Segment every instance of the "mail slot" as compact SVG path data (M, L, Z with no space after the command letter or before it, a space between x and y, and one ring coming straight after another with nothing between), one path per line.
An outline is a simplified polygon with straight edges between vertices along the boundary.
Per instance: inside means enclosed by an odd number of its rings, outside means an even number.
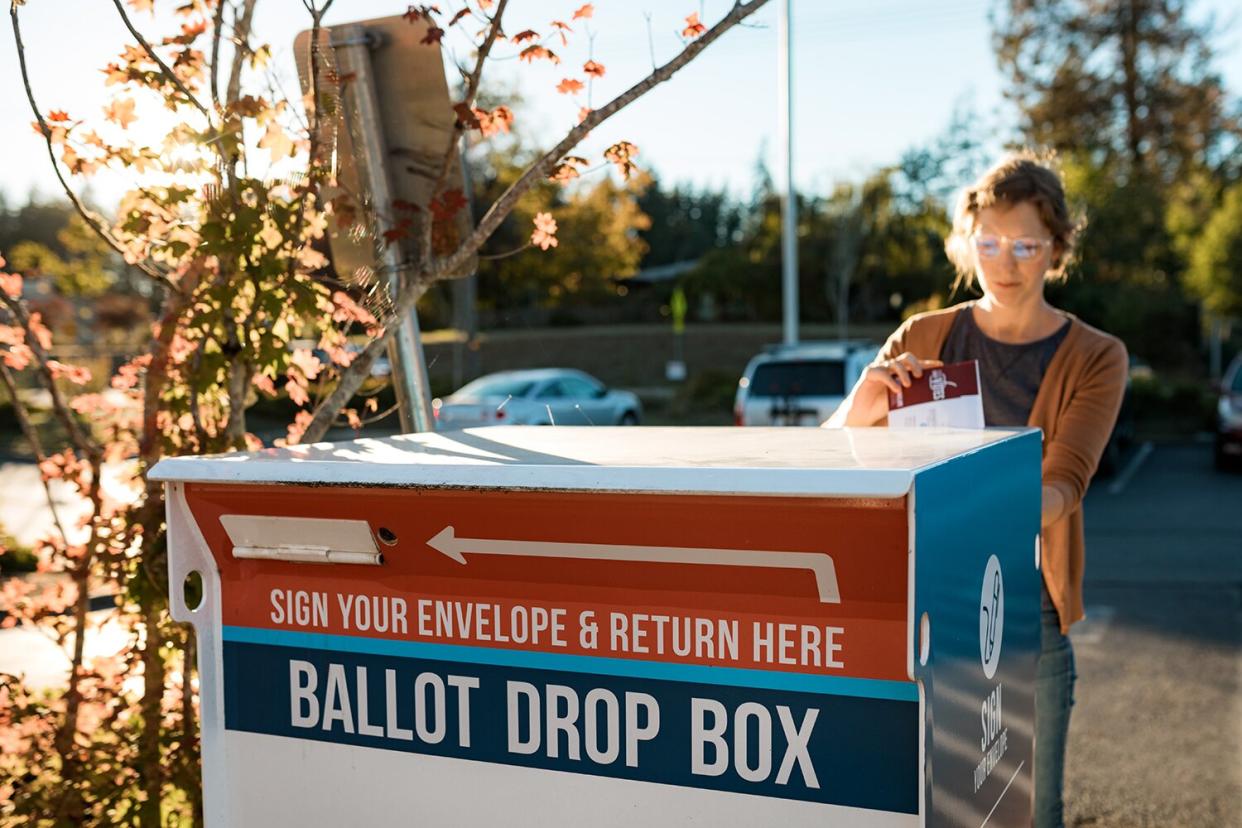
M1040 434L1034 430L551 428L499 427L163 461L152 472L167 487L172 615L193 625L199 642L204 804L210 826L279 824L434 825L667 825L1020 826L1031 821L1034 680L1039 630ZM202 603L189 608L182 585L195 572L203 579Z

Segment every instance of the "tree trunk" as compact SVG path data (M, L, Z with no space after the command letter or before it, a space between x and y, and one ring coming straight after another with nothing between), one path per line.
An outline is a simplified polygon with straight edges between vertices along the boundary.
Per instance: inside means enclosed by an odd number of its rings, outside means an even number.
M1139 31L1138 30L1140 9L1136 7L1141 0L1124 0L1120 12L1123 17L1120 28L1123 78L1123 92L1126 109L1126 143L1129 154L1129 159L1135 172L1141 171L1144 165L1144 153L1142 145L1143 130L1142 119L1137 111L1141 105L1139 98L1139 86L1140 82L1138 64Z

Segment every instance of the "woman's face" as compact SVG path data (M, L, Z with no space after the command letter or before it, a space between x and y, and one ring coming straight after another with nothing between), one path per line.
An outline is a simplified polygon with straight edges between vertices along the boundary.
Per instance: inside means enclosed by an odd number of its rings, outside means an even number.
M986 296L998 305L1017 307L1042 300L1045 275L1052 263L1054 242L1035 205L1029 202L1020 202L1011 206L995 206L982 209L977 216L974 232L970 240L977 281Z

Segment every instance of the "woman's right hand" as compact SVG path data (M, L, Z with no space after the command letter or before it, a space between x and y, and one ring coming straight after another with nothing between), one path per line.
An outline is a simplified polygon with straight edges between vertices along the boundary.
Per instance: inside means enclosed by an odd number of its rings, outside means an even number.
M892 359L873 364L864 372L861 385L867 392L878 395L885 389L896 394L901 393L902 389L910 387L913 379L921 378L925 370L944 366L942 361L933 359L920 359L911 353L907 352Z

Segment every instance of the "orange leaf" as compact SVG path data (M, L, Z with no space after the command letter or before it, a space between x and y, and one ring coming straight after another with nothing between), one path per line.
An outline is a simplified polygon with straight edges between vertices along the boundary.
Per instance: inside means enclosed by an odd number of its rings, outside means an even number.
M274 120L268 123L267 130L258 143L258 148L269 149L272 162L276 162L285 157L294 155L295 149L295 144Z
M564 183L579 177L580 173L578 167L584 166L588 163L587 159L577 156L565 156L555 167L549 177L551 180Z
M63 378L76 385L84 385L92 379L89 370L83 367L71 365L54 360L48 360L47 367L52 376L57 379Z
M304 384L304 380L297 379L291 373L285 385L285 389L291 401L300 406L305 405L309 402L309 396Z
M682 36L691 39L697 38L705 32L707 28L700 22L699 15L696 11L685 18L687 24L686 28L682 30Z
M605 66L593 60L589 60L584 64L583 69L585 73L594 77L603 77L605 74Z
M615 164L627 181L636 169L632 159L639 152L637 147L628 141L620 141L607 149L604 154L605 159Z
M508 133L515 118L511 109L503 105L498 107L489 113L481 109L474 110L474 114L479 118L482 135L486 137L502 132Z
M515 43L520 44L529 40L536 40L540 37L536 31L527 29L513 36L512 41Z
M286 442L287 445L293 445L298 443L313 420L313 413L303 410L297 413L293 423L288 426Z
M318 358L308 349L304 348L297 348L293 352L289 359L291 366L299 369L306 380L314 380L318 375L322 369L322 365Z
M46 115L46 120L50 122L68 122L70 119L69 115L63 110L52 110Z
M12 274L0 273L0 291L6 294L13 299L21 298L23 277L19 274L13 273Z
M573 20L590 18L593 16L594 8L590 2L582 6L575 11L572 16Z
M106 119L118 124L123 129L127 129L130 123L137 119L134 113L135 104L134 100L125 98L117 98L104 109Z
M558 246L558 241L555 236L557 225L550 213L540 212L534 218L535 231L531 235L531 243L546 251L550 248Z
M14 344L9 346L8 351L2 354L4 364L8 367L16 371L22 370L29 365L33 357L33 352L25 344Z
M556 87L557 91L563 94L573 94L579 92L584 88L584 84L578 80L569 78L565 78Z
M261 391L270 396L275 396L277 392L273 380L265 374L255 374L252 378L252 384Z
M51 331L43 324L41 313L35 312L30 315L27 325L29 330L44 351L51 350L53 342Z
M523 50L519 56L521 61L532 62L537 59L545 59L549 60L553 63L559 65L560 61L559 57L555 53L540 45L532 45Z

